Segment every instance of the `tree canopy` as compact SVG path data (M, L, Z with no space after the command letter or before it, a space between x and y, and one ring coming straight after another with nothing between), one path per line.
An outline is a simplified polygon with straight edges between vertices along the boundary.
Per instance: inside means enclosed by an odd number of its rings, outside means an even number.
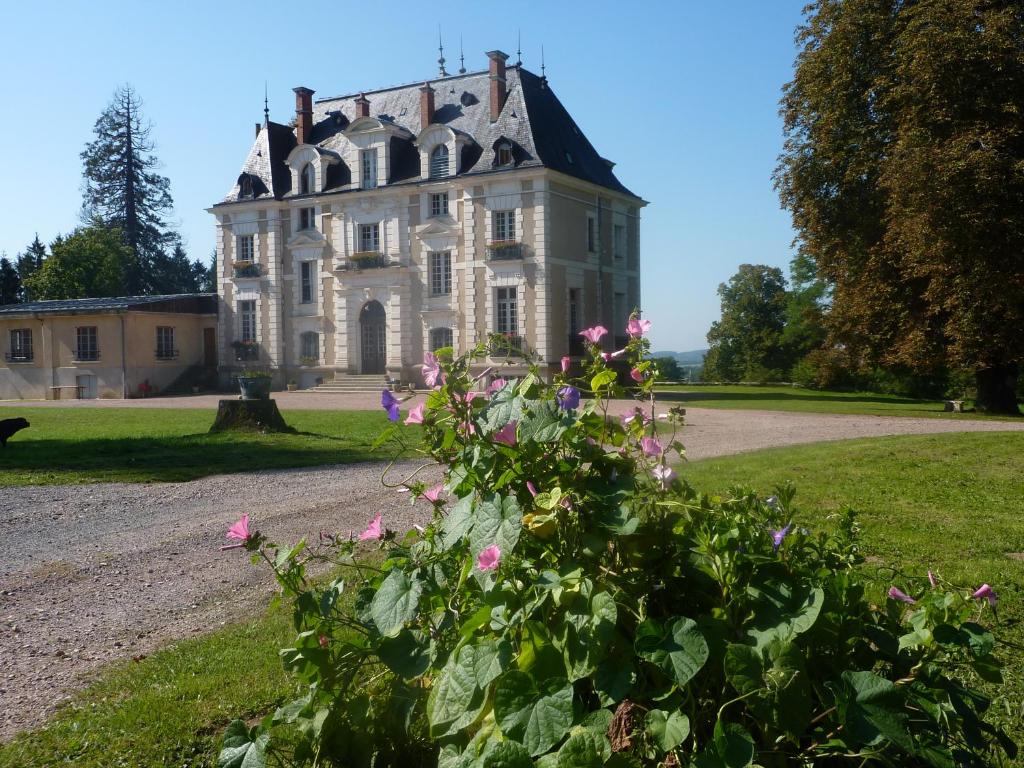
M56 240L51 246L51 253L40 269L27 279L27 287L33 300L44 300L122 296L128 294L125 275L129 273L135 256L124 242L120 230L98 223L76 229L70 236Z
M1024 346L1024 150L1024 8L1011 0L936 0L914 3L900 0L817 0L808 7L806 23L797 30L798 54L794 79L785 87L782 105L787 140L775 178L783 204L792 212L800 249L832 291L827 318L833 341L868 362L902 366L921 373L951 366L976 373L980 409L1017 412L1014 389Z

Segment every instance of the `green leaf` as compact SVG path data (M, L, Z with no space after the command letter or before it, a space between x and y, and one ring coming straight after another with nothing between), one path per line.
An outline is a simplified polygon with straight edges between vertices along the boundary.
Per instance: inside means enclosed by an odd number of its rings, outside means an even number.
M525 415L519 426L519 440L523 442L532 441L544 443L557 441L574 422L573 418L553 401L543 401Z
M506 386L493 395L486 406L482 409L480 420L484 425L486 433L491 433L504 427L511 421L521 421L523 416L523 397L517 394L515 388Z
M869 671L845 671L842 676L845 697L838 702L848 736L865 745L875 745L883 737L908 751L913 751L913 742L906 728L907 719L902 696L893 683Z
M491 494L481 501L476 510L470 536L470 546L473 557L488 546L496 544L504 557L513 551L518 540L522 526L522 513L515 496L503 497L499 494Z
M468 494L457 501L451 508L447 515L441 522L441 542L443 550L447 550L459 542L470 530L473 524L473 518L474 498L473 494Z
M499 642L491 640L474 645L465 645L452 655L431 689L426 709L431 735L436 738L453 734L473 722L481 711L486 700L486 689L511 661L511 649L507 642Z
M616 380L616 374L613 370L605 369L594 376L591 380L591 391L595 393L604 387L612 383Z
M370 614L381 635L393 637L397 635L406 623L415 617L422 588L421 582L398 568L394 568L380 586L373 598L370 609Z
M727 680L739 694L744 695L760 689L764 687L764 675L762 654L752 646L737 644L728 644L724 659L724 668Z
M637 628L635 648L638 655L659 667L680 686L685 685L704 665L708 658L709 650L706 642L693 620L678 616L664 631L654 620L647 620Z
M995 638L985 627L973 622L966 622L961 625L960 630L966 638L972 654L976 657L985 657L992 653L995 645Z
M616 705L624 699L632 686L634 673L633 666L628 659L613 657L602 660L593 676L593 682L594 688L600 699L602 706L609 706Z
M382 662L398 676L408 680L422 675L430 666L430 642L428 636L421 631L403 629L395 637L382 639L378 650L378 654Z
M534 763L528 751L518 742L508 740L497 743L484 757L481 764L481 768L534 768Z
M266 750L269 739L268 734L261 732L261 728L257 726L250 730L246 726L244 721L236 719L232 721L226 729L222 749L218 757L218 768L266 768Z
M674 749L683 743L689 735L690 731L689 717L677 710L667 714L664 710L653 709L648 712L645 721L645 726L647 731L663 751L668 752Z
M538 688L530 675L519 671L511 671L499 678L495 691L494 702L494 713L502 732L508 737L522 742L533 756L545 753L565 736L573 722L573 688L566 679L548 678Z
M745 768L753 763L755 752L755 745L752 738L743 727L733 723L723 725L720 719L714 727L713 742L716 750L726 768Z
M794 586L779 582L764 582L758 587L748 586L747 591L754 599L754 619L749 624L747 635L760 651L775 640L786 641L811 628L818 619L824 599L824 592L820 587Z
M562 746L557 754L556 768L601 768L605 756L610 754L610 746L603 735L589 730L581 730L571 736Z

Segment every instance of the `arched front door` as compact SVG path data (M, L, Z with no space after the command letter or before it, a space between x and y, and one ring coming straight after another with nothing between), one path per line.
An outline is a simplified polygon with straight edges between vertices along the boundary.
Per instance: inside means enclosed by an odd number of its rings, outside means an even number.
M377 300L371 300L363 307L360 314L361 354L361 374L384 374L386 365L386 316L384 308Z

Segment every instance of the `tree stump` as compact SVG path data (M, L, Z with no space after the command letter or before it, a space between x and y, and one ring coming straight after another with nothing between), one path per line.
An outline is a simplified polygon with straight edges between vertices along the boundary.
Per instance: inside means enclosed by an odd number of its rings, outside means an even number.
M210 433L238 430L285 433L291 433L295 430L288 426L280 413L275 400L271 399L262 400L221 399L219 403L217 415L214 423L210 429Z

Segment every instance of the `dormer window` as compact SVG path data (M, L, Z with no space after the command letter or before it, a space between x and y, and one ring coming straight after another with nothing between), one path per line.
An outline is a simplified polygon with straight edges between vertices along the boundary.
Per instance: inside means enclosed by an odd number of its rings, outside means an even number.
M377 149L369 149L360 151L361 173L361 189L373 189L377 187Z
M440 144L432 150L430 157L429 178L442 178L450 175L449 153L446 145Z
M307 163L302 169L300 175L300 194L309 194L315 192L315 170L312 163Z
M250 199L254 198L253 189L252 177L248 174L243 174L239 181L239 199Z
M509 166L513 164L513 158L512 147L510 143L506 141L498 144L496 152L496 161L498 166Z

